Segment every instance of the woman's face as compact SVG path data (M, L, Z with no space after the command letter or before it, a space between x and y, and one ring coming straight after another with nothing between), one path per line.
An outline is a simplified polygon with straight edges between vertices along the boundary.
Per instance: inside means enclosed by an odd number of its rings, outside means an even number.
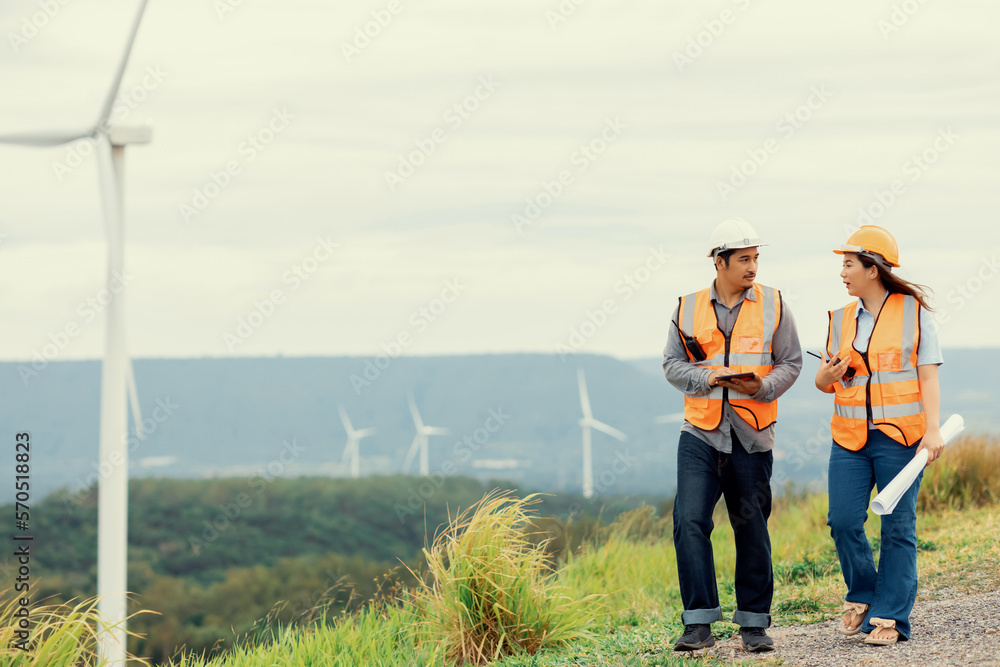
M874 283L878 282L877 270L874 266L866 269L859 260L856 253L844 253L843 269L840 274L850 296L859 297L867 293Z

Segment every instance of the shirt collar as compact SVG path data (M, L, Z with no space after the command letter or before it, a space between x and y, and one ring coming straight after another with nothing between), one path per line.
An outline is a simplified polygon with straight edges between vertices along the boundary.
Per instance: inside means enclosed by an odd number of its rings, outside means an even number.
M860 318L862 314L865 314L871 317L871 313L863 306L863 301L859 298L857 303L856 318Z
M856 313L856 318L860 318L861 314L864 313L870 317L874 317L873 314L864 307L862 299L858 298L858 305ZM883 303L883 307L889 296L889 292L887 290Z
M741 299L736 303L741 303L742 301L747 299L756 302L755 288L751 287L744 291ZM722 302L716 290L715 281L714 279L710 286L710 295L711 299L721 304Z

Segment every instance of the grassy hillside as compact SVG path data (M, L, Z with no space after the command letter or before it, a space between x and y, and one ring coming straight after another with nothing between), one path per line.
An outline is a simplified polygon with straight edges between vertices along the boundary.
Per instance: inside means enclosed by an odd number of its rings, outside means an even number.
M601 594L590 609L597 621L593 638L529 655L509 657L493 664L504 667L560 667L582 665L646 667L688 664L672 654L671 645L682 629L673 550L665 535L670 523L644 509L623 516L609 528L602 542L569 559L558 572L570 598ZM228 656L207 662L190 656L172 663L177 667L248 667L262 664L289 667L305 665L444 665L431 640L417 634L418 609L405 603L400 607L379 607L301 631L278 634L270 645L241 648ZM773 529L776 584L773 612L775 624L809 623L836 617L844 591L837 560L825 528L825 496L809 496L777 507ZM1000 507L993 505L974 509L944 510L920 517L918 565L924 589L954 588L970 592L1000 585ZM734 609L732 535L720 513L714 540L722 606L726 616ZM728 637L737 631L737 626L724 622L712 625L717 638ZM877 533L878 517L871 517L869 532Z
M332 611L353 610L382 590L416 583L407 568L421 569L421 549L454 512L471 506L495 485L464 477L421 478L398 476L357 479L255 477L217 480L134 479L130 485L128 586L135 595L132 610L146 609L158 613L138 616L129 626L143 636L131 639L130 649L160 662L181 649L200 651L232 647L234 638L301 621L321 605ZM92 488L67 502L58 493L31 507L33 600L61 601L93 596L96 591L96 491ZM609 519L652 498L615 498L587 501L573 494L543 496L538 511L546 516L546 531L557 539L551 546L554 552L577 546L600 515ZM0 556L0 592L12 585L17 565L10 556ZM13 522L0 527L0 540L11 545ZM0 507L0 514L13 516L14 506Z
M381 665L445 665L450 646L445 640L454 629L454 600L467 600L478 611L457 626L498 628L496 619L515 619L499 626L508 642L538 627L538 618L544 618L554 637L573 637L566 641L541 641L533 655L519 652L491 663L505 667L561 667L565 665L640 666L683 664L669 648L681 629L675 562L670 536L670 519L647 506L624 513L558 562L555 576L537 577L536 559L532 540L521 541L497 528L458 530L433 544L427 553L439 566L433 577L424 574L425 586L399 592L352 612L316 611L316 622L245 638L226 654L206 659L187 653L170 662L176 667L326 666ZM1000 505L996 493L1000 476L1000 444L984 439L969 438L950 446L947 456L931 468L922 487L918 517L918 562L922 594L945 589L974 592L1000 585ZM788 495L776 501L771 523L776 588L772 612L775 624L811 623L837 616L844 588L826 522L826 495ZM724 617L734 608L733 578L734 558L731 529L720 507L713 541ZM725 622L712 626L717 637L731 636L737 627ZM537 590L544 589L547 598L570 606L545 609ZM870 514L867 529L872 537L878 534L879 518ZM255 577L249 575L241 585L252 586ZM55 667L74 663L50 663Z

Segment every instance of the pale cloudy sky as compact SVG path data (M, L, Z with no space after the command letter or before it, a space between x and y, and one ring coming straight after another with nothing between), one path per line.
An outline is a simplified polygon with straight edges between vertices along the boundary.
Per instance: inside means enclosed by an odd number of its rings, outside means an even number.
M372 355L402 334L407 355L556 350L558 344L627 358L660 354L676 296L706 286L714 275L706 255L710 230L726 216L746 217L766 241L758 280L785 289L805 346L817 347L825 333L826 311L847 302L834 253L865 208L900 240L904 276L935 288L944 346L994 346L1000 321L1000 230L1000 44L995 35L1000 6L992 2L721 0L706 2L380 0L348 3L291 0L151 0L122 87L123 123L152 123L153 143L126 150L126 319L133 356ZM95 358L103 353L103 321L85 304L102 290L106 262L96 165L84 144L46 149L0 147L0 359L30 359L73 323L81 332L56 350L58 359ZM86 127L96 119L138 3L134 0L5 0L0 11L0 132ZM241 318L257 325L236 338Z

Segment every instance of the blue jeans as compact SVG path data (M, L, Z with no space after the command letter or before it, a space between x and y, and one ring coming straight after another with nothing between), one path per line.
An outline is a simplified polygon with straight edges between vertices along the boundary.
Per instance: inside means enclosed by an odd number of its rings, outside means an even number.
M914 604L918 585L916 563L916 504L922 473L900 500L892 513L882 516L879 561L876 569L871 546L864 531L871 491L876 484L881 491L916 454L916 446L906 447L876 429L869 431L867 443L858 451L852 453L833 442L829 463L829 506L828 521L848 590L845 600L871 605L862 627L862 632L872 632L871 617L895 620L902 640L910 637L909 615Z
M767 525L771 509L771 493L770 482L773 458L771 452L748 454L734 432L732 436L732 454L721 453L693 434L681 432L678 448L677 494L673 511L673 532L681 595L684 608L681 621L685 624L708 624L722 619L717 587L712 546L710 538L714 525L712 517L716 503L724 495L731 525L734 529L736 552L735 583L736 606L733 621L741 626L769 628L773 585L770 542Z

